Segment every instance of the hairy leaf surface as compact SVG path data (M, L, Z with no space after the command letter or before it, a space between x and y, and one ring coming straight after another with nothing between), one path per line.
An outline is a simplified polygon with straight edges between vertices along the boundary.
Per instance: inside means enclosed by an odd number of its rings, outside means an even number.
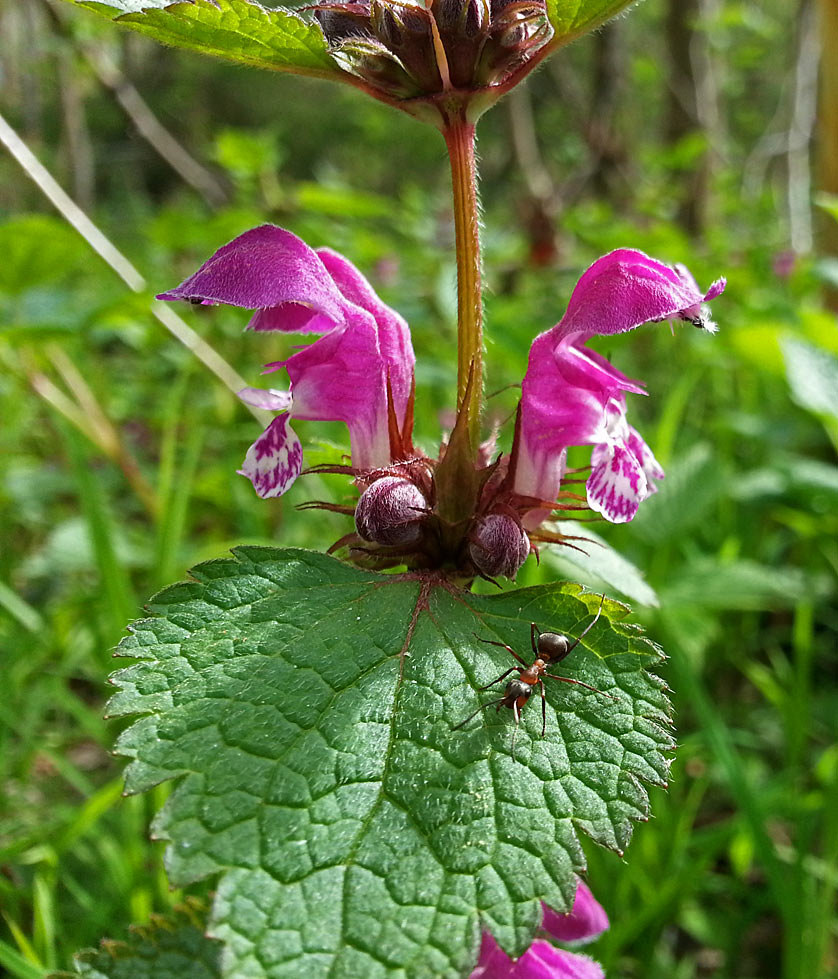
M258 67L322 77L339 75L340 70L328 51L326 41L319 27L288 10L264 8L251 0L116 0L78 0L79 5L95 10L124 25L164 43Z
M632 821L647 818L647 796L641 781L664 785L671 745L664 685L648 672L662 656L633 626L622 625L625 607L606 600L600 620L554 672L594 686L608 696L548 678L545 738L538 691L524 709L513 760L511 711L484 710L460 730L452 730L480 705L500 697L504 684L478 691L516 663L508 653L475 637L507 643L530 662L530 624L576 636L591 623L600 599L574 585L548 585L486 597L457 591L436 578L372 575L313 552L249 547L194 569L195 582L167 588L152 601L153 617L137 622L117 652L141 661L115 675L111 714L145 714L122 735L117 750L133 758L125 775L129 793L175 777L180 782L154 825L157 836L170 840L166 864L174 885L220 874L209 933L225 941L224 975L255 977L456 977L468 974L476 959L481 928L489 929L513 956L525 950L539 924L541 900L560 910L569 908L584 860L578 830L620 852L630 840Z

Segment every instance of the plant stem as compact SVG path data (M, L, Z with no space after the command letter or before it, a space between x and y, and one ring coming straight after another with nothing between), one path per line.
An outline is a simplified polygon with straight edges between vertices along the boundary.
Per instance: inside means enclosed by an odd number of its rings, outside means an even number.
M472 457L476 454L480 438L480 421L482 394L482 309L481 266L479 232L479 208L477 190L477 170L475 160L475 125L464 117L464 113L459 113L445 123L443 132L451 163L456 243L458 295L458 378L457 401L458 412L465 412Z

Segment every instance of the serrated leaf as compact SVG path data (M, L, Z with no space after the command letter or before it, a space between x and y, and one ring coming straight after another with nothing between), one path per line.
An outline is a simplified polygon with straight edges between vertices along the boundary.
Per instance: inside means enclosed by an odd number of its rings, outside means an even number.
M547 14L554 31L553 44L562 44L595 29L635 2L635 0L547 0Z
M474 637L504 642L531 659L530 623L576 636L592 621L600 599L574 585L549 585L487 597L461 592L432 576L384 576L363 572L314 552L241 547L232 559L209 562L193 570L196 581L167 588L152 601L153 617L137 622L117 652L141 660L112 678L119 690L111 702L112 714L146 714L120 737L118 751L133 758L126 773L126 790L137 792L169 778L181 779L153 829L170 843L165 862L174 885L220 874L210 933L225 941L224 976L447 979L467 975L476 961L481 928L488 928L512 955L527 948L540 918L540 902L568 909L584 861L578 830L620 852L629 841L633 820L647 818L648 799L642 783L665 784L671 740L664 686L650 672L662 654L633 627L621 624L626 608L606 600L601 618L557 670L617 699L548 678L545 739L539 697L524 710L513 761L511 712L483 711L459 731L452 729L503 689L478 690L515 664L507 652Z
M164 43L252 66L319 77L335 77L343 74L329 53L323 33L315 23L308 22L289 10L265 8L250 0L94 0L70 0L80 5L96 11L123 25Z
M647 582L642 571L629 561L600 536L580 522L568 520L552 522L549 527L570 538L571 547L546 545L541 551L541 559L560 574L577 576L581 573L586 584L603 583L615 589L628 598L650 607L657 607L659 602L656 592Z
M219 961L222 945L204 935L205 911L196 902L174 912L171 917L155 916L149 925L133 928L127 941L105 940L99 949L84 950L75 956L75 974L57 973L52 979L67 979L79 975L87 979L218 979L221 975Z

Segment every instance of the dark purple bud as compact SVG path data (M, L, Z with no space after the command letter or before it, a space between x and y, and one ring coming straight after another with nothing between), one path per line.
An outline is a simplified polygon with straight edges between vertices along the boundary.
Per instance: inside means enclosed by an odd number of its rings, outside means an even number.
M411 544L419 539L421 532L421 525L430 509L426 498L414 483L401 477L387 476L373 482L360 496L355 513L355 523L358 534L366 541L387 545Z
M518 520L510 514L498 513L491 513L478 518L475 522L469 534L469 554L476 568L483 574L489 577L504 576L513 580L529 554L530 543Z

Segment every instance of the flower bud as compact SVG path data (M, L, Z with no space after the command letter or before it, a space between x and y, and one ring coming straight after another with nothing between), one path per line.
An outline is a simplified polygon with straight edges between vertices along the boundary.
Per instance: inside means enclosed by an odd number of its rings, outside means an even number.
M530 546L529 539L516 518L510 514L500 513L490 513L476 519L469 535L469 554L476 568L483 574L489 577L502 575L513 580L529 554Z
M355 512L355 522L357 533L366 541L388 545L400 545L413 543L420 538L421 525L429 509L428 501L416 485L407 479L394 476L386 476L375 481L361 494Z

